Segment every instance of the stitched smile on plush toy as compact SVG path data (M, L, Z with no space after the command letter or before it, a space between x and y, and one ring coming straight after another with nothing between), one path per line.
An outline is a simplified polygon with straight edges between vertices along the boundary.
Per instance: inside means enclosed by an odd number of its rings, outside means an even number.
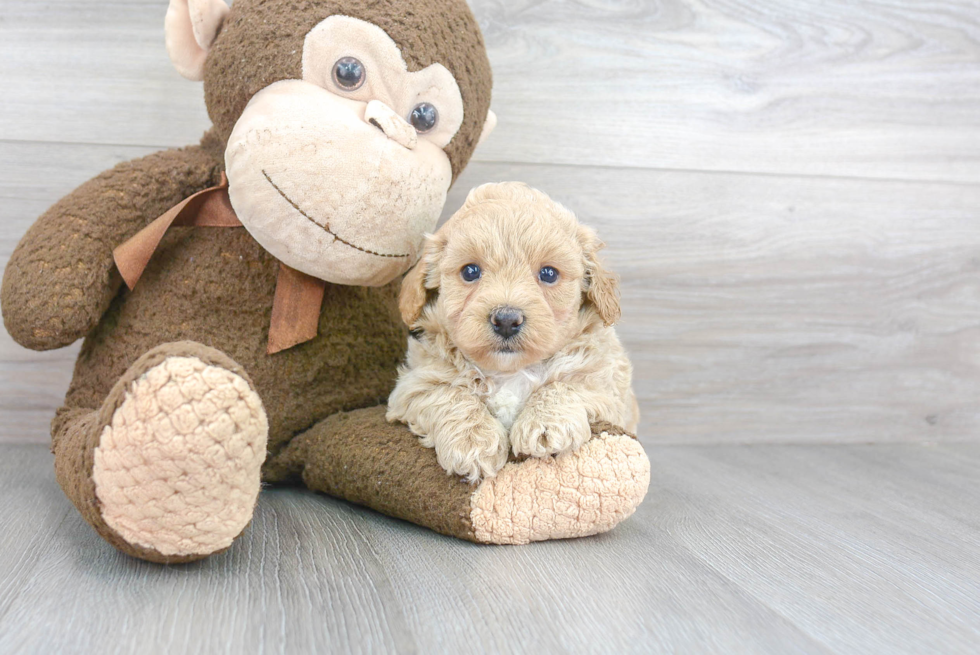
M286 201L301 215L315 225L319 227L332 236L337 242L364 253L384 258L407 258L412 256L409 254L397 254L381 253L361 247L344 239L331 230L328 225L322 225L315 220L308 214L295 202L275 183L263 168L262 174L269 183L279 194Z

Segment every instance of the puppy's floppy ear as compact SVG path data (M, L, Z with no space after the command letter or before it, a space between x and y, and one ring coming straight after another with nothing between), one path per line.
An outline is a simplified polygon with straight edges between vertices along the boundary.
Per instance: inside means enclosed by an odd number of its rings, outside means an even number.
M427 235L422 256L416 266L408 272L402 282L399 298L399 308L402 318L406 325L413 326L421 315L428 298L429 291L438 288L438 274L437 267L446 242L445 237L440 235Z
M603 266L597 255L598 251L605 245L598 237L593 229L580 225L578 231L578 237L583 250L585 270L585 277L584 282L587 301L593 306L606 326L612 326L620 319L621 313L619 298L618 277Z

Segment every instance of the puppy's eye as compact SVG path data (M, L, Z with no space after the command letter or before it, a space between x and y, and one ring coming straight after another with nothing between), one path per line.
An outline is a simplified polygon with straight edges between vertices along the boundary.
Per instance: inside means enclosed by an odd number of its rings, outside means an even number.
M344 90L349 91L353 91L357 89L364 83L366 76L365 70L363 64L357 59L353 57L343 57L334 64L333 73L333 78L335 83Z
M541 282L548 284L554 284L558 280L559 274L555 268L549 266L545 266L540 269L538 277Z
M438 121L438 112L435 106L426 102L418 104L412 111L410 118L411 123L419 133L424 133L433 129Z
M479 279L482 275L482 270L477 264L468 264L462 268L460 273L463 280L467 282L473 282Z

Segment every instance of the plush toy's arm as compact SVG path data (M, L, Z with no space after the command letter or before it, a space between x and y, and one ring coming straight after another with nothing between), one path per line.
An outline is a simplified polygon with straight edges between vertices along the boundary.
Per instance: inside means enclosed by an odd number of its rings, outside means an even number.
M220 164L195 146L182 149L164 151L122 164L100 174L59 201L39 218L19 243L11 257L4 273L0 301L5 327L16 341L27 348L42 350L63 347L85 336L98 322L122 283L113 263L112 250L165 211L188 196L214 183Z

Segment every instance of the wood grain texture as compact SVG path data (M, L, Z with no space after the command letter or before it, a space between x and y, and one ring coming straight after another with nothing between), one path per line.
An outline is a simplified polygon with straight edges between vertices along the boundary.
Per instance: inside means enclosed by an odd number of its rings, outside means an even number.
M196 143L209 125L203 99L202 84L186 81L176 73L165 52L163 26L168 0L121 1L5 0L0 11L0 77L7 87L0 100L0 140L116 144L134 146L172 147Z
M129 559L102 542L65 500L54 481L49 453L41 446L0 446L0 634L1 652L198 653L322 652L625 653L974 653L980 620L976 468L980 461L978 444L946 445L691 447L654 448L651 493L636 515L611 533L593 538L520 547L485 547L458 541L315 494L284 488L263 493L253 524L231 550L199 564L169 568Z
M976 0L904 3L887 0L784 0L762 3L740 0L582 1L576 2L494 1L474 3L488 42L495 73L494 105L500 116L501 139L488 141L480 160L772 173L980 182L980 6Z
M549 163L953 181L980 182L980 5L976 0L949 0L902 3L885 0L783 0L762 5L741 0L581 1L475 0L471 3L486 37L495 74L494 107L501 119L497 133L476 156L481 161ZM195 142L208 125L199 85L184 81L171 69L162 44L166 0L127 2L99 0L4 0L0 25L0 76L6 87L0 101L0 139L172 146Z

